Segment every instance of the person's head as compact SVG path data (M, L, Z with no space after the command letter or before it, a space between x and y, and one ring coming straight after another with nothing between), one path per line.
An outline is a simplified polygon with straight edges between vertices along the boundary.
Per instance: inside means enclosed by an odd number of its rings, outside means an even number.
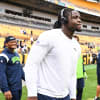
M58 15L58 21L55 22L54 27L55 28L61 28L63 24L65 27L66 28L68 28L66 29L73 32L76 31L81 31L81 24L80 13L77 11L73 9L67 8L63 8L65 9L62 9L60 13Z
M6 46L7 47L10 49L16 49L17 47L17 43L16 38L12 36L9 36L5 38Z

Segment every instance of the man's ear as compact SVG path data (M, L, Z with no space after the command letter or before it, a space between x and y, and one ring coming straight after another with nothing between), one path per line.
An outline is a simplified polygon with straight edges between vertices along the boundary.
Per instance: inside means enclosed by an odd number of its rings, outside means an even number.
M8 43L6 43L7 48L8 47Z

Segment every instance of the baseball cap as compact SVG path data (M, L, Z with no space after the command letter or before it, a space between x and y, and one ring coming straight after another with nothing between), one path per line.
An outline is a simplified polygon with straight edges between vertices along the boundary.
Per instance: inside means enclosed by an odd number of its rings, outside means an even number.
M5 43L8 43L9 41L16 40L16 38L12 36L9 36L5 38Z

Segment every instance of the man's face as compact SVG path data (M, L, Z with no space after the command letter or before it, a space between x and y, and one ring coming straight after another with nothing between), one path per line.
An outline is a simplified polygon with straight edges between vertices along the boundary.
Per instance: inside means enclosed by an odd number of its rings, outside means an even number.
M81 24L80 13L77 11L72 11L68 17L68 28L73 31L81 31Z
M17 41L15 40L11 40L13 41L10 41L7 43L7 47L11 49L16 49L17 47Z

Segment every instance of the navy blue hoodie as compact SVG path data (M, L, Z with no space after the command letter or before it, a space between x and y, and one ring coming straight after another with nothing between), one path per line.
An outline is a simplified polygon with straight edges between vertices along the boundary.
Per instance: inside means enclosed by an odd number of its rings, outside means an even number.
M4 92L5 92L9 90L17 90L22 89L22 79L25 80L24 72L20 63L20 58L17 52L15 52L13 53L8 50L8 48L5 48L1 54L0 55L0 87L3 93Z

